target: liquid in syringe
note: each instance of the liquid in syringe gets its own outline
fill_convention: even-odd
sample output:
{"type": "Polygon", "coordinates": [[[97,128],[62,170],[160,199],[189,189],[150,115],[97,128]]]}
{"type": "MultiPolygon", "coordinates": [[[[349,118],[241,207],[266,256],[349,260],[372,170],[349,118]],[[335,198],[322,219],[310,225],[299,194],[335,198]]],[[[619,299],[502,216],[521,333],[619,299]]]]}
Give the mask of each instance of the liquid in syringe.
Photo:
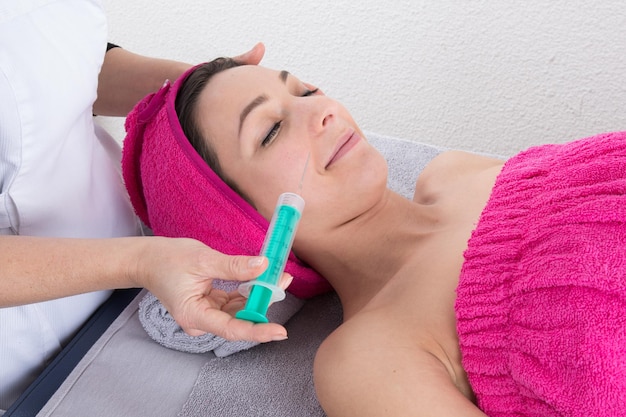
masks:
{"type": "MultiPolygon", "coordinates": [[[[244,283],[239,286],[239,292],[248,297],[247,303],[243,310],[236,313],[236,318],[242,319],[258,323],[268,323],[266,315],[269,306],[272,302],[279,301],[285,298],[285,292],[278,285],[288,259],[305,203],[301,196],[295,193],[286,192],[279,196],[260,254],[268,258],[269,264],[266,270],[255,280],[244,283]]],[[[300,191],[310,156],[309,154],[299,186],[300,191]]]]}

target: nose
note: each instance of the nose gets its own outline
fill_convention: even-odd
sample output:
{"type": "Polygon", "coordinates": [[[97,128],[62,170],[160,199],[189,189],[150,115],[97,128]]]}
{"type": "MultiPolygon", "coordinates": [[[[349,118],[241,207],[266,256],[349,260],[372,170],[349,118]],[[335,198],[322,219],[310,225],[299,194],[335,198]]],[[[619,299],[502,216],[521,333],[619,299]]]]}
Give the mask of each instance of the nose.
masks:
{"type": "Polygon", "coordinates": [[[317,95],[315,96],[298,98],[298,108],[297,115],[294,114],[299,133],[302,138],[309,138],[302,142],[310,153],[312,169],[318,170],[323,173],[325,166],[328,162],[329,153],[333,149],[329,149],[329,146],[334,146],[334,140],[338,134],[341,122],[344,116],[343,109],[338,102],[324,95],[317,95]]]}
{"type": "Polygon", "coordinates": [[[307,100],[308,114],[309,112],[308,119],[309,128],[312,133],[320,133],[332,126],[338,115],[338,106],[335,101],[325,96],[318,96],[316,97],[310,97],[303,100],[307,100]]]}
{"type": "Polygon", "coordinates": [[[332,106],[326,106],[324,109],[323,113],[321,115],[321,127],[325,127],[334,120],[335,116],[335,112],[333,107],[332,109],[332,106]]]}

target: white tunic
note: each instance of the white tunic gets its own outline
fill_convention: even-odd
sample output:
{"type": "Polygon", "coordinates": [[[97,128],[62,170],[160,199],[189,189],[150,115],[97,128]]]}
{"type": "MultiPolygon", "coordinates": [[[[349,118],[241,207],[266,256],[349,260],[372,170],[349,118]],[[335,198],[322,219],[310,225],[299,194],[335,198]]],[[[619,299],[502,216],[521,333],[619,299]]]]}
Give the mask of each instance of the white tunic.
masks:
{"type": "MultiPolygon", "coordinates": [[[[133,213],[119,174],[119,147],[110,136],[94,125],[92,106],[97,94],[97,79],[106,50],[107,28],[103,7],[98,0],[0,0],[0,234],[96,238],[134,235],[138,233],[138,223],[133,213]]],[[[6,409],[111,292],[99,292],[17,307],[0,309],[0,409],[6,409]]]]}

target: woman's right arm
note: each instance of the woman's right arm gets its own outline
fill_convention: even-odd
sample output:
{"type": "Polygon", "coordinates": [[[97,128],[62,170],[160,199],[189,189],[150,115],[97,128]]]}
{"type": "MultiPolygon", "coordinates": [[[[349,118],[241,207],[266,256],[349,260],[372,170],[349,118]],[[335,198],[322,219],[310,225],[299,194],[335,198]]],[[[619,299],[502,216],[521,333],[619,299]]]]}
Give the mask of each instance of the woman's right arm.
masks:
{"type": "Polygon", "coordinates": [[[404,417],[445,417],[449,416],[486,417],[479,409],[456,388],[442,363],[432,355],[419,347],[393,340],[393,335],[370,331],[368,335],[358,335],[340,328],[322,344],[316,356],[314,370],[316,391],[321,404],[328,417],[379,417],[383,416],[404,417]]]}
{"type": "Polygon", "coordinates": [[[212,280],[218,278],[245,281],[260,275],[267,265],[266,258],[246,256],[229,256],[213,250],[197,240],[156,237],[133,237],[102,239],[84,239],[17,236],[0,236],[0,307],[20,305],[64,297],[94,291],[120,288],[141,287],[147,288],[158,298],[187,333],[194,335],[210,332],[232,340],[252,340],[263,342],[286,339],[286,330],[280,325],[271,323],[260,326],[233,318],[234,312],[243,307],[245,300],[237,294],[212,289],[212,280]]]}

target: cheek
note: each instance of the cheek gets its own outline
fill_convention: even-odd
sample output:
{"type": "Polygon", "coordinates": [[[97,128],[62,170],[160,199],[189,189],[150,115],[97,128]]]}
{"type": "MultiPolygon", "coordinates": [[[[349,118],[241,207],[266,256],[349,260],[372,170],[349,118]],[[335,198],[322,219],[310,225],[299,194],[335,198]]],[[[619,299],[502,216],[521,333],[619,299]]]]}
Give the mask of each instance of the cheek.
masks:
{"type": "Polygon", "coordinates": [[[257,211],[265,218],[269,221],[272,215],[279,197],[283,192],[297,192],[297,186],[293,186],[291,179],[281,168],[280,164],[274,163],[271,168],[253,169],[242,167],[238,175],[241,181],[237,184],[242,192],[246,194],[253,203],[257,211]]]}
{"type": "Polygon", "coordinates": [[[360,215],[378,203],[385,194],[387,187],[387,165],[385,159],[377,152],[371,152],[359,162],[360,167],[365,165],[368,169],[352,169],[346,170],[339,175],[327,178],[320,178],[316,181],[312,181],[304,187],[302,195],[306,204],[302,222],[309,224],[314,224],[316,228],[329,230],[360,215]]]}

